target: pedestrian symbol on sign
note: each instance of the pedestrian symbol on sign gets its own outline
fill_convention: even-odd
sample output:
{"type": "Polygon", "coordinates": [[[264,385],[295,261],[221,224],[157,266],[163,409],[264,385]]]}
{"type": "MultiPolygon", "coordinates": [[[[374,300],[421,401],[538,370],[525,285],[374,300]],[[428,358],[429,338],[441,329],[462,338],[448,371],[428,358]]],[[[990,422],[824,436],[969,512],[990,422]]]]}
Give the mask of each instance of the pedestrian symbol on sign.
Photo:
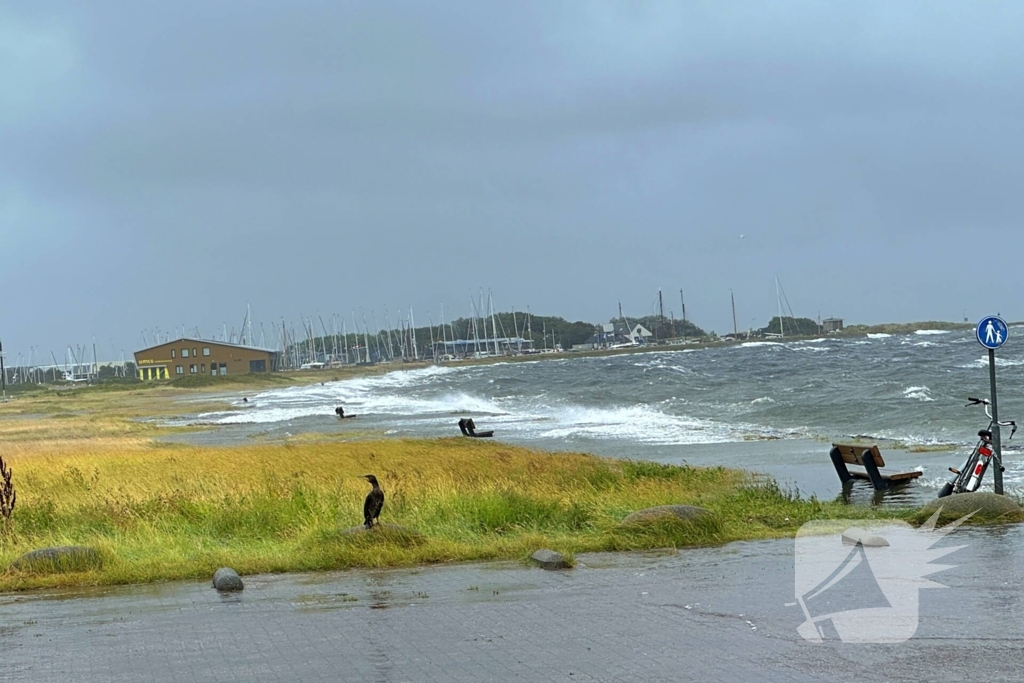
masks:
{"type": "Polygon", "coordinates": [[[997,349],[1005,343],[1007,336],[1007,325],[1002,319],[996,316],[991,316],[980,321],[976,329],[976,335],[978,340],[981,345],[988,349],[993,350],[997,349]]]}

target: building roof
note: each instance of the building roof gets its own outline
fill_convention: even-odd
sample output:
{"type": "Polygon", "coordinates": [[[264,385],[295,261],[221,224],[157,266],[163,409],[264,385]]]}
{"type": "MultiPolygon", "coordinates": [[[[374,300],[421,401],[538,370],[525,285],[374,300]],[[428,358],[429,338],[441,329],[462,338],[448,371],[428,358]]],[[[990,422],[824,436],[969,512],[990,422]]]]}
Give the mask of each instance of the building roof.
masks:
{"type": "Polygon", "coordinates": [[[186,337],[168,341],[139,350],[134,352],[136,355],[163,346],[185,342],[208,345],[216,345],[270,353],[280,353],[279,350],[265,348],[249,345],[240,344],[208,339],[192,338],[186,337]]]}

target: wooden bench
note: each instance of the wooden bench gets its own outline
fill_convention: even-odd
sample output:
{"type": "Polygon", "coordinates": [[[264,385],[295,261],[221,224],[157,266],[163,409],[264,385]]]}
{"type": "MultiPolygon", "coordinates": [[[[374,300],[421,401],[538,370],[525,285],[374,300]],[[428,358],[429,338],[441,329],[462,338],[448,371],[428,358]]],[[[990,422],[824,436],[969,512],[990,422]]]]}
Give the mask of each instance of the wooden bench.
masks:
{"type": "Polygon", "coordinates": [[[845,485],[855,478],[866,479],[870,481],[876,490],[884,490],[896,485],[904,484],[920,476],[922,472],[918,471],[900,472],[881,472],[880,468],[886,466],[876,444],[870,446],[837,444],[833,443],[830,456],[841,482],[845,485]],[[865,469],[851,471],[847,466],[848,464],[857,465],[865,469]]]}

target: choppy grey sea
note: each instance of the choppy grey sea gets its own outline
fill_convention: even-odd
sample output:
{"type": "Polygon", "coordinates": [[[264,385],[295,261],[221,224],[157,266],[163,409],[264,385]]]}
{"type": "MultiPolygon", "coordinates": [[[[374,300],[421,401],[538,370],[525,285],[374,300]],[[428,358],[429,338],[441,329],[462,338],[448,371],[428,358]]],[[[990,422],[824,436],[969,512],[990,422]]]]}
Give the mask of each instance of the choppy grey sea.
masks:
{"type": "MultiPolygon", "coordinates": [[[[461,366],[455,364],[269,391],[230,398],[239,410],[182,415],[180,422],[209,426],[205,438],[218,442],[281,438],[307,430],[417,438],[458,434],[457,418],[473,417],[479,429],[494,429],[497,440],[544,449],[581,451],[612,457],[734,466],[767,473],[800,492],[833,497],[840,489],[828,458],[828,442],[858,436],[878,439],[889,463],[902,469],[921,468],[923,476],[890,500],[929,499],[949,476],[947,467],[959,465],[987,420],[979,407],[965,408],[967,396],[988,397],[988,357],[970,332],[946,332],[922,329],[913,334],[743,343],[725,347],[674,350],[613,356],[461,366]],[[914,446],[955,445],[955,451],[913,452],[914,446]],[[339,404],[358,418],[339,421],[333,411],[339,404]]],[[[1024,328],[1018,328],[997,355],[1001,418],[1024,420],[1024,342],[1013,343],[1024,328]]],[[[1004,435],[1007,486],[1024,488],[1024,456],[1004,435]]]]}

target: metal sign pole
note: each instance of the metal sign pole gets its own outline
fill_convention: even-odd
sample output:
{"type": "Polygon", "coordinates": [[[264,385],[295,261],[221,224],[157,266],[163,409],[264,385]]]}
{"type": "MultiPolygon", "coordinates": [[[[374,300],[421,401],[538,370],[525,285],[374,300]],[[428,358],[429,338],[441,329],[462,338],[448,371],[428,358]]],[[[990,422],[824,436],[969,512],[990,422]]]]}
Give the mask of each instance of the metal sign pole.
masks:
{"type": "Polygon", "coordinates": [[[988,349],[990,384],[990,398],[993,418],[992,437],[993,447],[996,458],[996,466],[994,470],[994,493],[1003,495],[1003,482],[1001,442],[996,386],[996,374],[995,349],[988,349]]]}
{"type": "Polygon", "coordinates": [[[988,357],[990,384],[990,403],[992,419],[992,445],[996,460],[996,467],[994,473],[994,493],[1003,495],[1002,459],[1001,440],[998,411],[996,384],[996,364],[995,351],[1005,344],[1009,333],[1009,329],[1005,321],[997,315],[984,317],[978,324],[975,331],[978,342],[988,350],[988,357]]]}

